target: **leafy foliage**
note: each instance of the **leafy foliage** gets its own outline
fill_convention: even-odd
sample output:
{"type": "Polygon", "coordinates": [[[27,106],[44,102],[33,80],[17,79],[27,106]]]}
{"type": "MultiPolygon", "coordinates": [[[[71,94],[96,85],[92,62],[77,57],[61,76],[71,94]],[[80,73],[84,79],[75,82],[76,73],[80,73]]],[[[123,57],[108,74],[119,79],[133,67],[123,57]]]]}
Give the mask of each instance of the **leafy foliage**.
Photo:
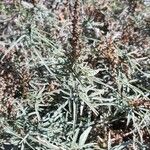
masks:
{"type": "Polygon", "coordinates": [[[8,146],[14,149],[53,150],[64,150],[105,149],[114,150],[137,149],[148,150],[150,147],[150,88],[150,55],[149,50],[150,44],[149,40],[150,32],[149,27],[150,23],[149,6],[147,2],[140,0],[135,1],[131,0],[122,1],[118,0],[85,0],[81,1],[77,0],[73,1],[58,0],[50,1],[46,0],[40,1],[17,1],[5,0],[0,3],[0,60],[0,125],[1,129],[0,134],[0,144],[2,149],[6,149],[8,146]]]}

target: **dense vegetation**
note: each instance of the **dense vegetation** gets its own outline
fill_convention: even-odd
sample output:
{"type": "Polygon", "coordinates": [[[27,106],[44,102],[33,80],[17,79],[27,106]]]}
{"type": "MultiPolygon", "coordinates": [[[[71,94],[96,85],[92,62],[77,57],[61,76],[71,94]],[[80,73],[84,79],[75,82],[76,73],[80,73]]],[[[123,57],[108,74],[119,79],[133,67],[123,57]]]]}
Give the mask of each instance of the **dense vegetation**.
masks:
{"type": "Polygon", "coordinates": [[[0,145],[1,149],[9,150],[9,148],[25,150],[105,150],[150,150],[150,15],[149,2],[140,0],[45,0],[1,0],[0,3],[0,130],[0,145]]]}

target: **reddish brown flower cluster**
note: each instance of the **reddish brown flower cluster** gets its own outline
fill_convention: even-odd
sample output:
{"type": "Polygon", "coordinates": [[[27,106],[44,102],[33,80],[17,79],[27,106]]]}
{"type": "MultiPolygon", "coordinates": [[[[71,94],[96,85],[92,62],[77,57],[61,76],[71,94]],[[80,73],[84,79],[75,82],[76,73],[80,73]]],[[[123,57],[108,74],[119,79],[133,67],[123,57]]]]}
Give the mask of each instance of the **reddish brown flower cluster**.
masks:
{"type": "Polygon", "coordinates": [[[10,116],[13,109],[13,101],[17,98],[23,98],[25,95],[25,91],[26,93],[28,88],[29,78],[28,73],[24,71],[20,72],[21,68],[20,70],[17,70],[17,69],[14,62],[12,60],[11,54],[9,53],[5,56],[2,50],[1,52],[0,59],[1,57],[0,66],[0,110],[1,114],[9,117],[10,116]]]}

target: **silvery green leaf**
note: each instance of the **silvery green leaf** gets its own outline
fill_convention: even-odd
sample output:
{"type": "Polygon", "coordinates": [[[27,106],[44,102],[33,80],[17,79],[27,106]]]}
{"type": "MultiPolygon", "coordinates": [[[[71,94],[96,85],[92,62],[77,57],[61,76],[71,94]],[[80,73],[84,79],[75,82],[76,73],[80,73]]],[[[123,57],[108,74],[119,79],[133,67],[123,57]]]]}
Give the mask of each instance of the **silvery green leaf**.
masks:
{"type": "Polygon", "coordinates": [[[87,139],[90,132],[92,128],[91,126],[87,128],[81,135],[79,139],[79,147],[83,147],[87,139]]]}

